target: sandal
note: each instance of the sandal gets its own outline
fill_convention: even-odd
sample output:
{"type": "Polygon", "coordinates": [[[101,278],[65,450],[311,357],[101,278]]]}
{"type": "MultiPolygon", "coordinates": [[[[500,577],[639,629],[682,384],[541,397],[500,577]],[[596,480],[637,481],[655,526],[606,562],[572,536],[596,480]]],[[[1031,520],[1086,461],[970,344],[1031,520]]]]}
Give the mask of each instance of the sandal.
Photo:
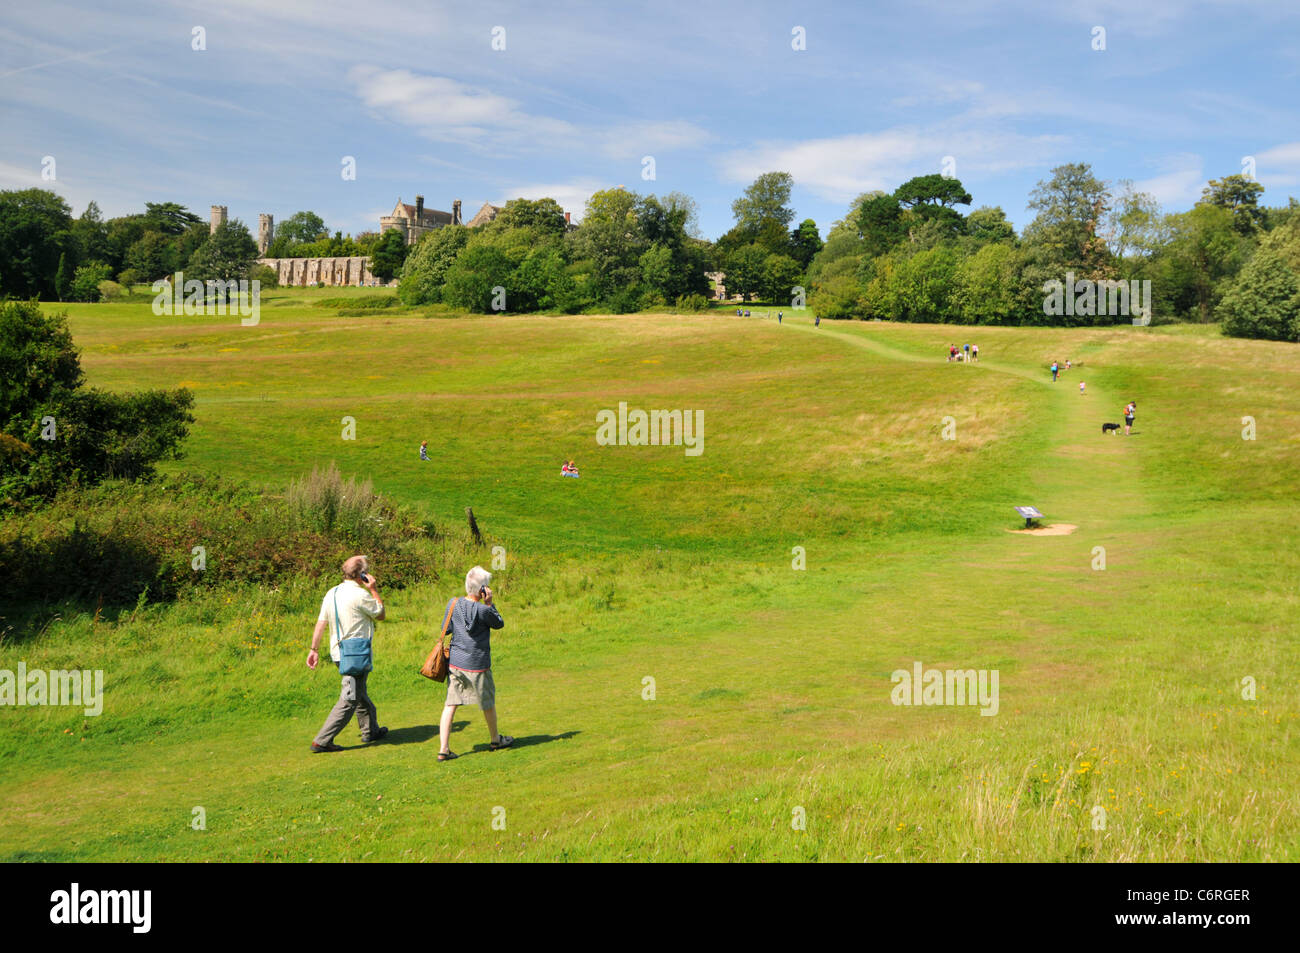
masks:
{"type": "Polygon", "coordinates": [[[510,747],[515,741],[514,737],[503,734],[499,736],[499,742],[490,743],[489,749],[494,751],[510,747]]]}
{"type": "Polygon", "coordinates": [[[456,759],[459,756],[450,750],[446,752],[439,752],[436,759],[440,762],[456,759]]]}

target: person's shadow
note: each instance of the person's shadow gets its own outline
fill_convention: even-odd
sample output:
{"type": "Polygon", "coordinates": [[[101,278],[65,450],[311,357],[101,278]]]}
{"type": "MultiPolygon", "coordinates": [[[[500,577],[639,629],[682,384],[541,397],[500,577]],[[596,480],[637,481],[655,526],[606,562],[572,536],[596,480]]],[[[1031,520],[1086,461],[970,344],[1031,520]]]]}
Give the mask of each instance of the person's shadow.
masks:
{"type": "MultiPolygon", "coordinates": [[[[568,731],[560,734],[552,735],[541,734],[526,736],[517,736],[510,748],[500,750],[511,750],[517,748],[528,747],[559,740],[566,740],[576,736],[580,731],[568,731]]],[[[471,750],[475,752],[490,750],[490,744],[486,743],[475,744],[471,750]]]]}
{"type": "MultiPolygon", "coordinates": [[[[422,743],[438,737],[439,731],[438,724],[392,728],[379,744],[397,744],[422,743]]],[[[469,720],[453,721],[452,728],[453,733],[462,730],[469,725],[469,720]]]]}

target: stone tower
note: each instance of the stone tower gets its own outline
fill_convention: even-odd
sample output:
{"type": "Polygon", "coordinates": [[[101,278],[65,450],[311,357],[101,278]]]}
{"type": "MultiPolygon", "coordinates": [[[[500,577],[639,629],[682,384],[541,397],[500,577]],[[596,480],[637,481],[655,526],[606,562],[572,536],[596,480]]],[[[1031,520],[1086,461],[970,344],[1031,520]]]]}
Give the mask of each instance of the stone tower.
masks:
{"type": "Polygon", "coordinates": [[[210,234],[215,233],[219,226],[223,224],[227,221],[228,208],[225,206],[212,205],[210,209],[210,234]]]}
{"type": "Polygon", "coordinates": [[[269,214],[264,213],[259,214],[258,231],[258,248],[260,253],[265,254],[267,249],[274,239],[274,225],[273,216],[269,214]]]}
{"type": "Polygon", "coordinates": [[[452,225],[458,225],[462,224],[461,209],[461,199],[457,199],[453,201],[452,220],[452,225]]]}

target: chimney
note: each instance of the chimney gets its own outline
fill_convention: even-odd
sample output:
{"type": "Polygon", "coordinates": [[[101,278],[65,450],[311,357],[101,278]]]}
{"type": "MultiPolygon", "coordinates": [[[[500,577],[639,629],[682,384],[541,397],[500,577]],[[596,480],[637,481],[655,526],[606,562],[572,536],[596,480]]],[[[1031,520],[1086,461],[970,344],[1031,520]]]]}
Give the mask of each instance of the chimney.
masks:
{"type": "Polygon", "coordinates": [[[419,225],[423,225],[423,212],[424,198],[421,194],[416,196],[415,215],[415,220],[414,224],[419,225]]]}
{"type": "Polygon", "coordinates": [[[457,199],[453,201],[452,220],[452,225],[459,225],[462,223],[461,208],[461,200],[457,199]]]}
{"type": "Polygon", "coordinates": [[[571,224],[571,212],[566,211],[564,214],[565,215],[566,227],[571,224]]]}

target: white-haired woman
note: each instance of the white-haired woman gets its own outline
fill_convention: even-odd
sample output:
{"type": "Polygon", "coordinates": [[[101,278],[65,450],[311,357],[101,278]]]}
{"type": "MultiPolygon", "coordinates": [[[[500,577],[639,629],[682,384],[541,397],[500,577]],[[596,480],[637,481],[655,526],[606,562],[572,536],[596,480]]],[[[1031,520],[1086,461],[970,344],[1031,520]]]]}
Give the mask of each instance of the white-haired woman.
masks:
{"type": "Polygon", "coordinates": [[[490,630],[503,628],[504,621],[494,604],[490,587],[491,573],[476,565],[467,574],[465,583],[466,597],[455,599],[451,611],[451,639],[446,701],[440,722],[440,750],[437,760],[444,761],[459,757],[449,750],[449,737],[456,708],[463,704],[477,704],[483,712],[490,734],[490,751],[510,747],[516,739],[498,733],[495,703],[495,687],[491,671],[490,630]]]}

